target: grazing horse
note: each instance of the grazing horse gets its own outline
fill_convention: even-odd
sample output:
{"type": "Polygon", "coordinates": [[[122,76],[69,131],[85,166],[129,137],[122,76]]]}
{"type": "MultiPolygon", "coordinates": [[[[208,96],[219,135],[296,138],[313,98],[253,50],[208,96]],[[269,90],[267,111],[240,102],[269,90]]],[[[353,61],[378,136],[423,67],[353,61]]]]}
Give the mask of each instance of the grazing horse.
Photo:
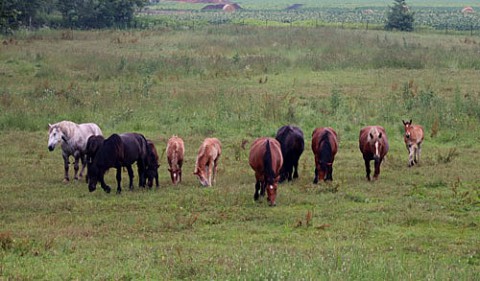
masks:
{"type": "Polygon", "coordinates": [[[216,180],[217,167],[219,158],[221,154],[221,145],[220,141],[216,138],[206,138],[200,147],[198,153],[195,166],[194,175],[196,175],[203,187],[204,186],[212,186],[212,176],[214,184],[216,180]]]}
{"type": "Polygon", "coordinates": [[[368,180],[371,180],[370,175],[371,172],[370,167],[370,161],[374,159],[375,165],[374,176],[374,180],[377,180],[380,173],[380,166],[385,156],[388,152],[389,148],[386,132],[384,128],[380,126],[368,126],[361,129],[359,136],[359,147],[364,159],[366,171],[366,176],[368,180]]]}
{"type": "Polygon", "coordinates": [[[166,151],[168,164],[169,166],[168,170],[170,174],[172,182],[175,185],[182,181],[182,168],[184,156],[184,143],[181,138],[176,136],[172,136],[168,141],[166,151]]]}
{"type": "Polygon", "coordinates": [[[278,130],[275,139],[281,144],[281,148],[283,159],[283,165],[280,172],[280,178],[279,182],[282,182],[287,179],[289,181],[293,179],[298,178],[298,162],[300,157],[304,150],[304,135],[301,129],[295,126],[288,125],[282,127],[278,130]]]}
{"type": "Polygon", "coordinates": [[[421,149],[421,145],[424,139],[424,131],[421,125],[412,124],[412,120],[408,121],[402,121],[405,129],[404,140],[406,147],[409,152],[409,159],[408,166],[410,167],[418,163],[420,159],[421,149]]]}
{"type": "Polygon", "coordinates": [[[70,121],[62,121],[54,124],[49,124],[49,134],[48,147],[49,151],[53,151],[58,143],[61,143],[62,151],[62,155],[64,162],[64,167],[65,173],[64,178],[64,182],[68,182],[70,180],[69,175],[69,157],[74,156],[74,179],[78,180],[82,175],[86,165],[85,152],[88,138],[93,135],[102,135],[102,131],[96,124],[92,123],[77,124],[70,121]],[[82,168],[79,175],[77,175],[79,168],[79,159],[82,163],[82,168]]]}
{"type": "Polygon", "coordinates": [[[96,154],[100,148],[103,144],[104,140],[105,140],[103,136],[99,135],[93,135],[88,138],[85,153],[86,157],[87,169],[87,173],[86,180],[88,184],[88,169],[90,169],[90,167],[96,154]]]}
{"type": "Polygon", "coordinates": [[[119,134],[114,134],[105,140],[102,145],[98,150],[89,168],[88,175],[88,183],[89,191],[93,192],[96,188],[97,181],[100,183],[105,192],[110,193],[111,189],[104,181],[104,175],[109,168],[116,168],[117,192],[119,195],[121,192],[121,168],[126,167],[129,177],[129,188],[133,191],[133,179],[134,175],[132,165],[136,162],[138,167],[139,183],[139,187],[145,187],[145,172],[152,164],[149,159],[149,155],[152,153],[144,136],[140,134],[132,133],[119,134]]]}
{"type": "Polygon", "coordinates": [[[152,141],[147,139],[147,145],[149,146],[150,152],[147,157],[148,157],[148,160],[146,170],[147,185],[150,189],[153,185],[153,180],[155,180],[155,183],[156,187],[159,187],[158,174],[159,161],[158,163],[159,157],[156,148],[153,142],[152,141]]]}
{"type": "Polygon", "coordinates": [[[280,177],[280,173],[283,162],[281,147],[280,143],[276,139],[272,138],[263,137],[255,140],[251,145],[249,157],[249,163],[251,167],[255,172],[256,183],[255,186],[254,200],[257,201],[260,196],[264,196],[267,190],[267,198],[270,206],[276,206],[276,198],[278,185],[278,181],[280,177]]]}
{"type": "Polygon", "coordinates": [[[317,128],[313,131],[312,136],[312,149],[315,159],[315,174],[313,182],[315,184],[317,184],[319,179],[326,181],[332,181],[333,179],[332,172],[333,174],[333,164],[335,156],[337,152],[338,148],[337,134],[333,128],[329,127],[324,127],[322,128],[317,128]]]}

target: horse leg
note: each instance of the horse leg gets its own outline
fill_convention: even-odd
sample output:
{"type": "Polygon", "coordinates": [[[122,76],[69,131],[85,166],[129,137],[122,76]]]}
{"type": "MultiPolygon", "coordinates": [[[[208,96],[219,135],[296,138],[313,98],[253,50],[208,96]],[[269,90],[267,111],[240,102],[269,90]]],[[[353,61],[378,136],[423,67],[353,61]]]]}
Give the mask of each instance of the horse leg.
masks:
{"type": "Polygon", "coordinates": [[[218,159],[216,159],[215,161],[214,159],[213,170],[213,184],[216,185],[216,180],[218,168],[217,163],[218,159]]]}
{"type": "Polygon", "coordinates": [[[408,148],[409,152],[409,162],[408,166],[410,167],[414,165],[414,160],[415,148],[410,145],[409,146],[408,148]]]}
{"type": "Polygon", "coordinates": [[[260,182],[261,181],[257,180],[255,186],[254,199],[256,202],[259,198],[260,182]]]}
{"type": "MultiPolygon", "coordinates": [[[[127,165],[126,168],[128,173],[129,179],[129,188],[132,192],[133,188],[133,185],[134,173],[131,165],[127,165]]],[[[141,177],[140,172],[139,170],[139,177],[141,177]]]]}
{"type": "Polygon", "coordinates": [[[371,181],[369,180],[371,180],[370,175],[371,171],[370,166],[370,160],[365,158],[364,159],[366,172],[366,176],[367,180],[371,181]]]}
{"type": "Polygon", "coordinates": [[[70,182],[69,181],[69,157],[66,153],[62,153],[62,155],[64,162],[64,183],[70,182]]]}
{"type": "Polygon", "coordinates": [[[315,167],[314,174],[314,178],[313,182],[314,184],[318,184],[318,171],[317,167],[315,167]]]}
{"type": "Polygon", "coordinates": [[[383,159],[381,158],[378,160],[373,161],[375,162],[374,178],[373,176],[374,180],[377,180],[380,173],[380,169],[381,163],[383,159]]]}
{"type": "MultiPolygon", "coordinates": [[[[146,183],[145,166],[145,164],[140,160],[138,161],[137,162],[137,168],[139,179],[139,187],[145,187],[146,183]]],[[[133,187],[133,182],[132,184],[132,189],[133,187]]],[[[132,173],[133,175],[133,171],[132,169],[132,173]]],[[[128,166],[127,169],[128,171],[128,166]]]]}
{"type": "Polygon", "coordinates": [[[79,164],[79,160],[80,156],[78,151],[75,151],[73,155],[74,157],[74,179],[76,180],[80,179],[78,178],[79,164]]]}
{"type": "Polygon", "coordinates": [[[116,172],[117,188],[117,194],[120,194],[121,192],[121,171],[122,167],[121,166],[116,168],[116,172]]]}
{"type": "Polygon", "coordinates": [[[80,171],[79,178],[82,178],[84,173],[85,168],[87,164],[86,157],[86,155],[82,153],[81,155],[80,153],[80,158],[82,166],[81,170],[80,171]]]}
{"type": "Polygon", "coordinates": [[[326,176],[325,181],[333,181],[333,168],[330,164],[327,168],[327,172],[326,176]]]}
{"type": "Polygon", "coordinates": [[[260,184],[260,196],[264,197],[265,196],[266,186],[266,182],[264,181],[263,180],[260,184]]]}
{"type": "Polygon", "coordinates": [[[101,175],[99,180],[102,188],[106,193],[110,193],[111,191],[111,190],[110,186],[107,185],[104,180],[104,175],[101,175]]]}
{"type": "Polygon", "coordinates": [[[295,179],[299,177],[298,172],[298,159],[294,164],[293,168],[294,168],[293,178],[295,179]]]}
{"type": "Polygon", "coordinates": [[[418,146],[417,149],[417,157],[415,161],[417,164],[420,160],[421,148],[421,143],[420,143],[416,146],[418,146]]]}

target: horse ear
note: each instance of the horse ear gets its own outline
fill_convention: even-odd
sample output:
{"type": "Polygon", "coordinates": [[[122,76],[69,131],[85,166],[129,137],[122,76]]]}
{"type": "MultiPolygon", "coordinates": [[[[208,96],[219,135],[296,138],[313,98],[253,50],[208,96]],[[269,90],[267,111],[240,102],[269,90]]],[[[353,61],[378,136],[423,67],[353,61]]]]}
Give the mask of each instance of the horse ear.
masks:
{"type": "Polygon", "coordinates": [[[408,123],[407,122],[406,123],[403,119],[402,122],[404,126],[408,123]]]}
{"type": "Polygon", "coordinates": [[[48,127],[49,130],[52,126],[49,122],[48,127]]]}
{"type": "Polygon", "coordinates": [[[410,119],[409,123],[411,126],[412,122],[412,119],[410,119]]]}

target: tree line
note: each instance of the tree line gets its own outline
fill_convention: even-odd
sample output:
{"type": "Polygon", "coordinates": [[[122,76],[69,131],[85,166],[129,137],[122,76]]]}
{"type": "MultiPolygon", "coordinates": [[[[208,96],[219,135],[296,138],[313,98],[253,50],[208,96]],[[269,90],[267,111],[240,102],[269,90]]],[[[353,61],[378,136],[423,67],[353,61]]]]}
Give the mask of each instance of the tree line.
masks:
{"type": "Polygon", "coordinates": [[[140,9],[146,4],[147,0],[0,0],[0,28],[2,33],[6,34],[11,33],[19,28],[36,28],[44,26],[59,28],[67,28],[86,29],[115,27],[122,28],[128,28],[132,24],[135,12],[140,9]]]}

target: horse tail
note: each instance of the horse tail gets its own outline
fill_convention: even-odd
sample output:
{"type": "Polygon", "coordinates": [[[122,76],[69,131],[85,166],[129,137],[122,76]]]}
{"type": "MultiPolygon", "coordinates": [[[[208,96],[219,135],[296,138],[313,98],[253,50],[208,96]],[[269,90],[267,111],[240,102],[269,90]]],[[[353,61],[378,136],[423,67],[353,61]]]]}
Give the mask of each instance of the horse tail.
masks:
{"type": "Polygon", "coordinates": [[[331,163],[333,154],[332,151],[332,146],[330,142],[330,135],[331,133],[327,130],[321,137],[319,140],[319,151],[318,149],[320,164],[321,168],[326,170],[327,166],[332,164],[331,163]]]}
{"type": "Polygon", "coordinates": [[[275,175],[275,174],[272,167],[272,157],[270,145],[270,142],[267,138],[266,143],[266,150],[264,156],[264,162],[265,180],[266,184],[272,185],[274,183],[275,175]]]}

